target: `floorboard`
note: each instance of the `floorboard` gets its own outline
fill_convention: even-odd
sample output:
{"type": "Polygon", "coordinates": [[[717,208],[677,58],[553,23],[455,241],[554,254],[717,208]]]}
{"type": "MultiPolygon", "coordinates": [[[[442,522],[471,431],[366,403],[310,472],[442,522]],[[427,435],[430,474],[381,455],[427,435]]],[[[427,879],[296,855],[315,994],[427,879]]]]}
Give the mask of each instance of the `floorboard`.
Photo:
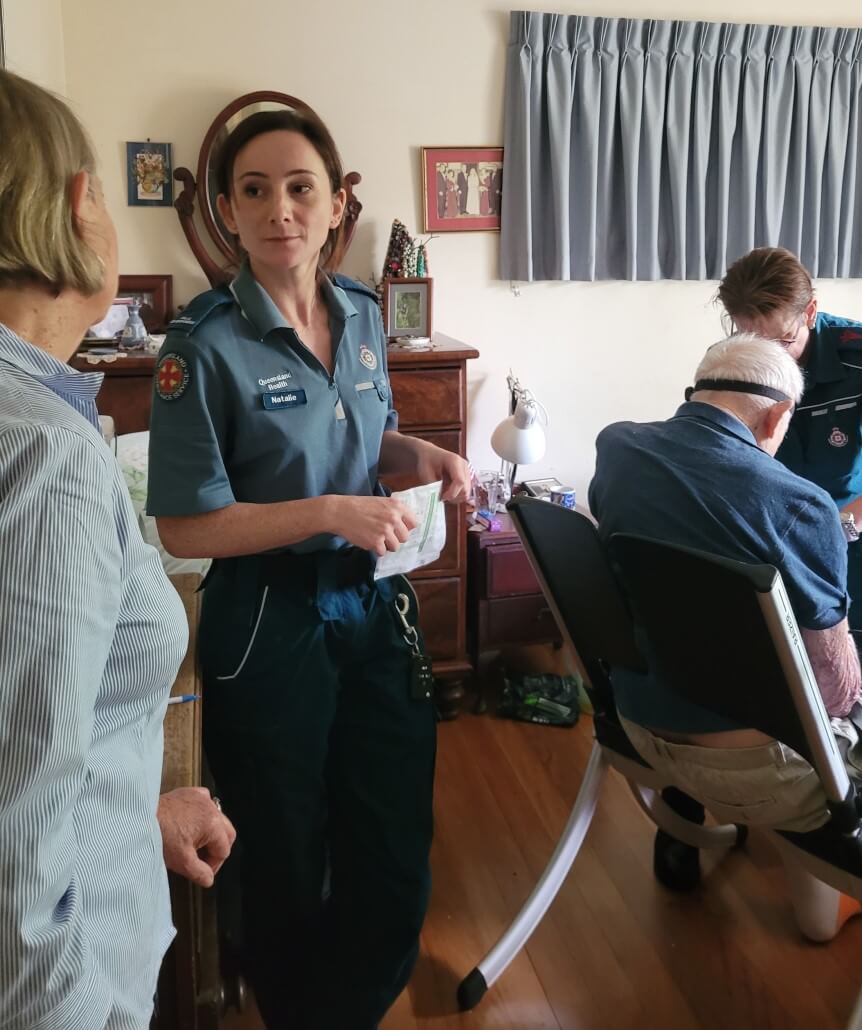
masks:
{"type": "MultiPolygon", "coordinates": [[[[795,930],[779,861],[766,840],[753,835],[746,850],[707,861],[704,885],[689,897],[670,894],[656,884],[651,873],[652,827],[616,773],[608,777],[586,842],[559,896],[527,946],[474,1012],[459,1013],[454,999],[457,983],[495,942],[532,889],[554,847],[578,789],[591,745],[591,721],[586,717],[572,730],[533,726],[467,714],[441,726],[436,799],[436,836],[433,854],[434,894],[422,938],[422,953],[412,981],[381,1026],[381,1030],[745,1030],[838,1030],[845,1026],[862,980],[862,918],[854,920],[827,946],[807,944],[795,930]]],[[[262,1030],[252,1009],[226,1017],[222,1030],[262,1030]]]]}

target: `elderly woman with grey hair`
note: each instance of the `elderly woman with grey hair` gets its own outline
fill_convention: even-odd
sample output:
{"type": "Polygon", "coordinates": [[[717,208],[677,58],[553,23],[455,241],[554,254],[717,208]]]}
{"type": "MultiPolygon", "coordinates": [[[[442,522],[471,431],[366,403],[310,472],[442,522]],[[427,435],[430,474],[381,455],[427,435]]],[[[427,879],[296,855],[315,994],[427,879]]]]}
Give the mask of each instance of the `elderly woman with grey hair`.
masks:
{"type": "Polygon", "coordinates": [[[76,373],[67,365],[87,327],[103,317],[117,288],[117,246],[89,140],[61,100],[11,73],[0,70],[0,456],[0,869],[0,1024],[7,1030],[144,1030],[149,1024],[159,965],[173,934],[164,864],[206,886],[230,851],[235,832],[205,791],[194,787],[159,797],[163,721],[169,689],[187,645],[187,626],[182,604],[163,573],[157,553],[142,542],[119,466],[100,437],[95,400],[102,376],[76,373]]]}

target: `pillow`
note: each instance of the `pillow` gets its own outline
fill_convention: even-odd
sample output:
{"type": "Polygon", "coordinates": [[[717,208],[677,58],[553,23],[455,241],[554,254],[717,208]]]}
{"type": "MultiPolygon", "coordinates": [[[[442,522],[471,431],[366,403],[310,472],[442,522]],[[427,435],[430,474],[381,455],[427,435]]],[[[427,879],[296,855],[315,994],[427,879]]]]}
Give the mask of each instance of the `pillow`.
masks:
{"type": "Polygon", "coordinates": [[[146,513],[149,431],[116,436],[116,452],[129,492],[143,539],[158,551],[164,568],[168,575],[184,573],[197,573],[203,576],[209,567],[211,560],[198,558],[190,559],[177,558],[166,551],[158,535],[155,518],[146,513]]]}

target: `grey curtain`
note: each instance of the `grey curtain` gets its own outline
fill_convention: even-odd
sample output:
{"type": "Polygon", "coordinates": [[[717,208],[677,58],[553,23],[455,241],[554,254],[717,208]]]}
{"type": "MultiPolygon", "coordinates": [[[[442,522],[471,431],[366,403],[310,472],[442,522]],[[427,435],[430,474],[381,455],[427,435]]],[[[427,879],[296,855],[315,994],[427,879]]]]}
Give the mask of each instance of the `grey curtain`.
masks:
{"type": "Polygon", "coordinates": [[[674,279],[719,278],[733,259],[758,245],[783,245],[796,253],[816,277],[862,277],[862,29],[848,29],[615,19],[512,12],[506,77],[504,178],[501,242],[501,276],[515,280],[674,279]]]}

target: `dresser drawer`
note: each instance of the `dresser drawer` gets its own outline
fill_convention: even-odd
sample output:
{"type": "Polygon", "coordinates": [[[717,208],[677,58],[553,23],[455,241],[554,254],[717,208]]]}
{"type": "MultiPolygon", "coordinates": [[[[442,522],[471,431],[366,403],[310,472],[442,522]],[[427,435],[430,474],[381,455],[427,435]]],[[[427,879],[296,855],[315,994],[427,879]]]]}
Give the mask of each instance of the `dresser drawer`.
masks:
{"type": "Polygon", "coordinates": [[[487,549],[485,556],[486,568],[484,597],[493,598],[531,594],[541,594],[541,588],[525,552],[518,543],[511,546],[497,546],[487,549]]]}
{"type": "Polygon", "coordinates": [[[463,653],[465,647],[464,614],[460,577],[449,577],[423,580],[410,580],[418,598],[420,607],[420,626],[424,635],[427,650],[432,659],[439,660],[457,658],[463,653]]]}
{"type": "Polygon", "coordinates": [[[482,623],[482,646],[489,648],[502,647],[515,642],[519,644],[557,640],[561,639],[556,623],[543,595],[539,595],[498,598],[480,602],[480,619],[482,623]]]}
{"type": "Polygon", "coordinates": [[[390,381],[393,394],[394,406],[399,413],[399,429],[420,428],[432,428],[436,426],[457,426],[461,424],[465,401],[463,394],[462,374],[458,367],[417,371],[401,370],[390,371],[390,381]]]}

